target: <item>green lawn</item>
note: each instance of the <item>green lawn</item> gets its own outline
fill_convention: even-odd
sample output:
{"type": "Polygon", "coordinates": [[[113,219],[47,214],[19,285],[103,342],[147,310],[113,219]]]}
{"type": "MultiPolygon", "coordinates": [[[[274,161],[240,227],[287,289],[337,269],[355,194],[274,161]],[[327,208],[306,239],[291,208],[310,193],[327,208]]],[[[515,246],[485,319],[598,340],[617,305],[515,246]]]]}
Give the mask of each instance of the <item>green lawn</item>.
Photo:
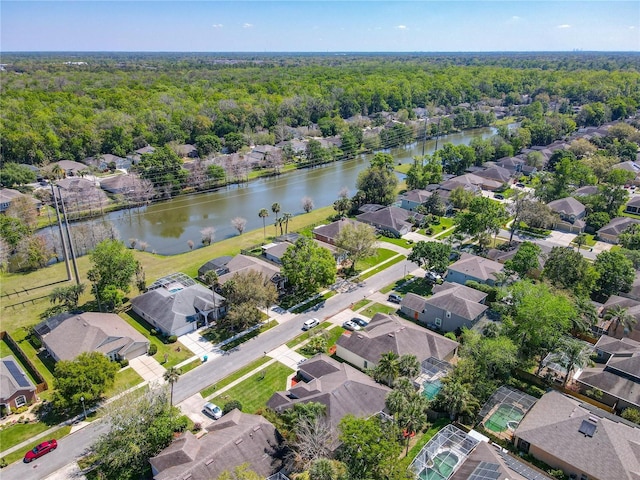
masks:
{"type": "MultiPolygon", "coordinates": [[[[584,244],[581,248],[585,248],[594,246],[596,242],[595,237],[595,235],[591,234],[585,234],[585,238],[586,242],[584,244]]],[[[574,240],[570,243],[575,244],[575,237],[574,240]]]]}
{"type": "Polygon", "coordinates": [[[405,255],[398,255],[398,256],[372,269],[366,273],[359,276],[360,281],[364,280],[380,272],[389,267],[406,259],[405,255]]]}
{"type": "Polygon", "coordinates": [[[328,335],[327,344],[329,348],[335,345],[337,341],[342,335],[346,330],[341,327],[335,327],[327,331],[328,335]]]}
{"type": "Polygon", "coordinates": [[[286,390],[286,381],[288,376],[295,371],[278,362],[277,362],[266,367],[262,370],[218,396],[214,397],[213,401],[222,407],[228,402],[232,400],[238,400],[242,405],[242,411],[249,413],[255,413],[266,406],[266,403],[275,391],[279,391],[286,390]]]}
{"type": "MultiPolygon", "coordinates": [[[[10,464],[19,460],[22,460],[26,452],[42,442],[42,439],[40,439],[24,447],[24,448],[3,457],[6,462],[10,464]]],[[[54,438],[58,440],[63,437],[70,433],[71,428],[70,426],[66,426],[60,428],[56,430],[50,435],[48,439],[54,438]]],[[[2,445],[2,450],[11,447],[7,445],[5,448],[4,443],[2,445]]],[[[27,435],[27,437],[20,441],[24,441],[32,435],[27,435]]]]}
{"type": "Polygon", "coordinates": [[[314,335],[321,330],[326,329],[332,325],[331,322],[324,322],[319,325],[299,335],[293,339],[286,343],[286,347],[292,348],[307,339],[312,335],[314,335]]]}
{"type": "Polygon", "coordinates": [[[195,368],[196,368],[202,364],[202,359],[198,358],[186,364],[181,367],[180,366],[181,375],[186,373],[195,368]]]}
{"type": "Polygon", "coordinates": [[[117,372],[114,385],[108,390],[104,393],[108,397],[116,395],[125,391],[142,382],[144,380],[137,373],[133,368],[126,368],[117,372]]]}
{"type": "Polygon", "coordinates": [[[151,335],[152,326],[130,309],[119,314],[119,315],[144,336],[149,339],[151,343],[156,345],[158,350],[154,357],[162,364],[164,368],[170,368],[193,356],[193,353],[185,347],[179,341],[172,344],[165,344],[159,336],[151,335]],[[168,358],[166,364],[164,361],[164,354],[168,354],[168,358]]]}
{"type": "Polygon", "coordinates": [[[451,228],[449,227],[448,229],[442,232],[435,235],[434,234],[434,238],[441,240],[448,237],[453,234],[455,233],[455,228],[451,228]]]}
{"type": "Polygon", "coordinates": [[[212,394],[217,390],[223,388],[238,379],[263,365],[271,360],[271,357],[266,357],[261,358],[238,370],[230,375],[226,377],[216,384],[207,387],[200,392],[203,398],[205,398],[212,394]]]}
{"type": "Polygon", "coordinates": [[[372,302],[366,299],[364,299],[355,303],[351,308],[353,311],[357,311],[370,303],[372,302]]]}
{"type": "Polygon", "coordinates": [[[400,286],[395,290],[401,294],[412,293],[422,296],[430,296],[432,293],[432,286],[420,278],[413,281],[400,286]]]}
{"type": "Polygon", "coordinates": [[[398,291],[398,289],[402,287],[405,283],[407,281],[410,279],[415,278],[411,275],[407,275],[406,277],[402,278],[391,284],[387,285],[381,289],[380,290],[381,293],[388,293],[394,290],[398,291]]]}
{"type": "Polygon", "coordinates": [[[360,312],[359,313],[368,317],[371,318],[377,313],[391,314],[396,312],[397,308],[377,303],[373,304],[360,312]]]}
{"type": "MultiPolygon", "coordinates": [[[[43,432],[52,426],[42,422],[25,424],[19,423],[12,425],[4,426],[0,431],[0,451],[3,451],[28,439],[43,432]]],[[[14,415],[16,421],[20,415],[14,415]]]]}
{"type": "Polygon", "coordinates": [[[410,249],[413,247],[414,243],[412,240],[408,240],[401,238],[395,239],[397,238],[381,237],[380,236],[379,241],[380,241],[393,244],[399,246],[403,248],[410,249]]]}
{"type": "Polygon", "coordinates": [[[371,256],[364,259],[360,261],[356,264],[356,270],[361,271],[366,270],[379,264],[398,254],[395,251],[387,249],[382,248],[378,248],[376,255],[371,256]]]}

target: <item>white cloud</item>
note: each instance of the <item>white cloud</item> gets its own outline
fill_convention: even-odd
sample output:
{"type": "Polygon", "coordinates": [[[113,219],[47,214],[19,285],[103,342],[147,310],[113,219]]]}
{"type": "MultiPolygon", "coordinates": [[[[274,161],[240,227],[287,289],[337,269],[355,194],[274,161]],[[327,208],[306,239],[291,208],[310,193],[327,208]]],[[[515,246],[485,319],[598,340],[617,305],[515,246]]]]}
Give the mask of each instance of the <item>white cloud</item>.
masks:
{"type": "Polygon", "coordinates": [[[252,28],[254,25],[250,23],[244,23],[242,27],[245,28],[252,28]]]}
{"type": "Polygon", "coordinates": [[[397,25],[395,28],[399,30],[404,30],[408,29],[408,27],[404,25],[397,25]]]}
{"type": "Polygon", "coordinates": [[[223,24],[213,24],[212,26],[217,29],[218,28],[222,28],[223,26],[223,24]]]}
{"type": "Polygon", "coordinates": [[[571,28],[571,25],[569,24],[563,24],[559,25],[555,28],[562,29],[567,29],[571,28]]]}
{"type": "Polygon", "coordinates": [[[633,30],[637,27],[633,26],[630,26],[628,28],[631,30],[633,30]]]}

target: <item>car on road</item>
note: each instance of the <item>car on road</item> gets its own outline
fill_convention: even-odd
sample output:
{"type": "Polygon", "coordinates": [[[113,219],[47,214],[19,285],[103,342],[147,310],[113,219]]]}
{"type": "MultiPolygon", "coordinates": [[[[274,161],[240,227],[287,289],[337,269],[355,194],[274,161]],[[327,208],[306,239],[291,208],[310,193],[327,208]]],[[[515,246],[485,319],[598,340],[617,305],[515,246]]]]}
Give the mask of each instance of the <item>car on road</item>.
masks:
{"type": "Polygon", "coordinates": [[[399,295],[394,293],[390,293],[388,297],[388,301],[394,303],[400,304],[402,300],[402,297],[399,295]]]}
{"type": "Polygon", "coordinates": [[[369,323],[365,320],[359,317],[353,317],[351,320],[351,321],[362,328],[366,327],[368,324],[369,323]]]}
{"type": "Polygon", "coordinates": [[[320,321],[316,318],[312,318],[305,321],[302,327],[302,330],[308,330],[320,324],[320,321]]]}
{"type": "Polygon", "coordinates": [[[343,323],[342,327],[347,330],[352,331],[356,331],[361,329],[360,325],[357,324],[351,320],[348,320],[343,323]]]}
{"type": "Polygon", "coordinates": [[[57,439],[50,439],[52,440],[45,441],[41,443],[32,449],[27,452],[24,457],[24,462],[29,463],[34,460],[56,449],[57,447],[57,439]]]}
{"type": "Polygon", "coordinates": [[[222,417],[223,413],[221,409],[216,405],[210,402],[208,402],[203,406],[203,411],[208,415],[217,420],[218,419],[222,417]]]}

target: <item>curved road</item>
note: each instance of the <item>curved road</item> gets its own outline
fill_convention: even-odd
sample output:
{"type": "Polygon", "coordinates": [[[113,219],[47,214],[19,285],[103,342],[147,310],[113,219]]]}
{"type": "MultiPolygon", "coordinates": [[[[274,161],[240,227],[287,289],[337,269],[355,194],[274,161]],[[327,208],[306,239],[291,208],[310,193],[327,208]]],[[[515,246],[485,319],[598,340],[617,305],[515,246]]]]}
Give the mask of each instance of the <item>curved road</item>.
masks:
{"type": "MultiPolygon", "coordinates": [[[[347,308],[352,304],[374,293],[419,267],[406,260],[394,265],[367,279],[362,286],[351,292],[338,294],[328,299],[320,309],[312,313],[302,314],[275,327],[252,339],[226,354],[211,358],[202,365],[181,376],[179,381],[174,384],[174,404],[179,403],[210,385],[218,382],[235,371],[262,357],[265,351],[270,351],[287,342],[300,334],[303,322],[313,316],[322,320],[332,316],[347,308]]],[[[29,464],[17,462],[2,470],[1,475],[2,480],[10,480],[43,479],[78,459],[94,441],[108,429],[108,425],[104,421],[96,420],[87,426],[59,440],[58,449],[29,464]]]]}

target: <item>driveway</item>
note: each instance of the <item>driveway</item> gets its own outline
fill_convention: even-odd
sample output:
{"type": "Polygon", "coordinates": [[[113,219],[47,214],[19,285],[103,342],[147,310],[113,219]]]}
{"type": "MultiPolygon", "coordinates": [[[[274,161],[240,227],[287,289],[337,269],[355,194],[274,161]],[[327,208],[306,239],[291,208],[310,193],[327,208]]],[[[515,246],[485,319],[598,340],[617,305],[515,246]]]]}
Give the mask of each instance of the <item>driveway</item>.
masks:
{"type": "Polygon", "coordinates": [[[179,404],[177,406],[179,407],[183,414],[187,415],[194,423],[200,423],[203,428],[214,420],[203,413],[203,407],[206,402],[200,394],[201,393],[196,393],[179,404]]]}
{"type": "Polygon", "coordinates": [[[151,382],[158,381],[163,381],[163,376],[166,370],[155,358],[147,355],[142,355],[131,360],[130,361],[129,366],[135,370],[143,379],[145,381],[151,382]]]}

